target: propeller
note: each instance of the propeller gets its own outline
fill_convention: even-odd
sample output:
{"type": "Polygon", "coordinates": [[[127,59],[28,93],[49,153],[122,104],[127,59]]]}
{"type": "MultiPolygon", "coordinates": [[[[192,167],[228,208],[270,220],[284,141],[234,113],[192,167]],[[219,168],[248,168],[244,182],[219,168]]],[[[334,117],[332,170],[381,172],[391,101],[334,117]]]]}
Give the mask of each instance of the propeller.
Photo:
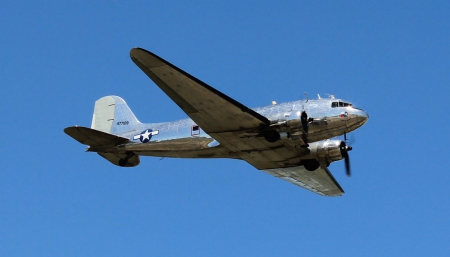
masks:
{"type": "MultiPolygon", "coordinates": [[[[345,163],[346,174],[349,178],[351,175],[351,169],[350,160],[348,152],[352,150],[352,147],[346,145],[346,138],[345,141],[343,141],[341,142],[340,147],[340,151],[345,163]]],[[[345,137],[345,135],[343,136],[345,137]]]]}
{"type": "Polygon", "coordinates": [[[351,133],[348,138],[348,139],[346,139],[346,135],[344,133],[344,139],[347,140],[346,143],[346,144],[350,145],[354,145],[356,142],[356,140],[355,133],[351,133]]]}

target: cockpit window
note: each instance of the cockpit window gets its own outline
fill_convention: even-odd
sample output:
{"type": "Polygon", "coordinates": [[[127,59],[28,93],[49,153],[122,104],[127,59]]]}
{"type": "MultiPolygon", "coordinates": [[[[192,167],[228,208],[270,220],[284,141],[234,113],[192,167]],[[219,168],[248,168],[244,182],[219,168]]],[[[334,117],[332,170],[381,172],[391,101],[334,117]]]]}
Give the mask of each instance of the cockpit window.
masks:
{"type": "Polygon", "coordinates": [[[340,102],[340,101],[338,102],[332,102],[331,108],[332,106],[332,108],[341,107],[348,107],[350,106],[351,108],[352,104],[344,102],[340,102]]]}

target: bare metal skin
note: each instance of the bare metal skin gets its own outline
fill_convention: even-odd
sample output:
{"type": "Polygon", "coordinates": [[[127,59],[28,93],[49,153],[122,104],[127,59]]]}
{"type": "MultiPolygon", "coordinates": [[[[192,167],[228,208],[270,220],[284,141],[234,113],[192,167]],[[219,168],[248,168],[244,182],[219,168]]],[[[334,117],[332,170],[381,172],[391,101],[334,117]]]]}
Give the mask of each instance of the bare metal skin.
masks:
{"type": "Polygon", "coordinates": [[[152,53],[140,48],[133,48],[130,53],[131,58],[144,73],[156,83],[190,118],[171,122],[157,123],[140,123],[123,99],[117,96],[106,96],[96,101],[91,128],[81,127],[68,127],[63,131],[81,143],[89,146],[88,151],[97,153],[117,166],[132,167],[140,164],[139,156],[173,157],[180,158],[229,158],[245,160],[258,169],[324,196],[338,196],[345,193],[327,168],[332,162],[344,159],[349,176],[350,168],[348,152],[352,149],[343,141],[331,138],[347,134],[362,126],[368,119],[368,114],[363,110],[353,107],[350,102],[332,97],[324,99],[297,101],[270,105],[251,109],[220,92],[152,53]]]}

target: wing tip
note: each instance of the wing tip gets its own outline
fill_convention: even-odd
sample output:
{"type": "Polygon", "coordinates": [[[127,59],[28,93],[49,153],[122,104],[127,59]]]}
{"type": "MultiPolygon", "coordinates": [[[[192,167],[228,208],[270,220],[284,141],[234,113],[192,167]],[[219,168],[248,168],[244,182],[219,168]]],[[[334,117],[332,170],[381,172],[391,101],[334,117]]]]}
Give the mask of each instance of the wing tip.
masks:
{"type": "Polygon", "coordinates": [[[130,55],[132,55],[132,53],[142,51],[147,51],[145,49],[138,47],[133,47],[130,51],[130,55]]]}
{"type": "Polygon", "coordinates": [[[160,57],[153,53],[143,48],[137,47],[133,47],[130,51],[130,56],[131,58],[135,58],[140,55],[145,54],[146,54],[150,55],[159,59],[161,59],[160,57]]]}
{"type": "Polygon", "coordinates": [[[162,58],[155,54],[145,49],[137,47],[135,47],[130,50],[130,57],[134,63],[138,65],[142,70],[144,68],[141,66],[145,66],[147,69],[150,68],[162,66],[170,64],[162,58]]]}

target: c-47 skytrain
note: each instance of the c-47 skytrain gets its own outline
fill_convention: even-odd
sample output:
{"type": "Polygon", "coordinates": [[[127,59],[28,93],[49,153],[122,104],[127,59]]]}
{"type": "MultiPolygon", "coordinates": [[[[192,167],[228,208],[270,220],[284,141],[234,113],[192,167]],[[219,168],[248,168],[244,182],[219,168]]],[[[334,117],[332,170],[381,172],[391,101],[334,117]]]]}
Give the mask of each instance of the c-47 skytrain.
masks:
{"type": "Polygon", "coordinates": [[[352,148],[346,144],[346,140],[331,139],[348,133],[362,126],[368,119],[368,114],[361,109],[355,107],[349,102],[332,97],[289,102],[251,109],[233,99],[152,53],[140,48],[133,48],[130,53],[131,60],[191,118],[171,122],[157,123],[140,123],[123,99],[117,96],[106,96],[96,101],[91,128],[75,126],[64,129],[65,133],[81,143],[89,146],[87,151],[96,152],[113,164],[124,167],[133,167],[140,163],[140,156],[192,158],[230,158],[244,160],[256,168],[274,176],[324,196],[341,196],[344,192],[327,168],[333,162],[344,159],[347,175],[350,175],[350,166],[348,153],[352,148]]]}

